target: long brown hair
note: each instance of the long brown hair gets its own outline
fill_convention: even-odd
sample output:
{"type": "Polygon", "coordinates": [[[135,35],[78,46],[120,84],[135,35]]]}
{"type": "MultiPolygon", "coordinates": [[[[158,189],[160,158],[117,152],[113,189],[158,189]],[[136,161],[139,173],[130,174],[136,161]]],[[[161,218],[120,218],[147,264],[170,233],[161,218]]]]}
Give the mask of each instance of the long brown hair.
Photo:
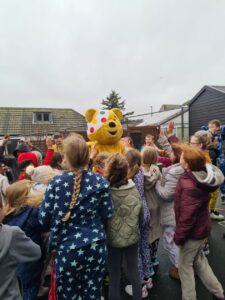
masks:
{"type": "Polygon", "coordinates": [[[128,178],[132,178],[131,179],[136,175],[140,168],[141,164],[141,155],[139,151],[135,149],[130,149],[132,150],[127,151],[125,155],[125,156],[127,160],[129,165],[128,178]]]}
{"type": "Polygon", "coordinates": [[[80,191],[80,187],[83,171],[88,164],[89,160],[89,150],[87,145],[84,139],[81,135],[77,134],[73,134],[65,139],[63,143],[64,155],[65,153],[64,159],[66,159],[68,164],[71,171],[74,172],[74,190],[70,203],[68,212],[66,213],[62,219],[62,221],[66,222],[70,219],[71,211],[75,205],[79,195],[80,191]]]}
{"type": "Polygon", "coordinates": [[[142,165],[145,169],[149,169],[152,164],[156,164],[157,162],[157,153],[156,149],[153,149],[155,148],[149,146],[145,146],[142,152],[141,151],[142,165]]]}

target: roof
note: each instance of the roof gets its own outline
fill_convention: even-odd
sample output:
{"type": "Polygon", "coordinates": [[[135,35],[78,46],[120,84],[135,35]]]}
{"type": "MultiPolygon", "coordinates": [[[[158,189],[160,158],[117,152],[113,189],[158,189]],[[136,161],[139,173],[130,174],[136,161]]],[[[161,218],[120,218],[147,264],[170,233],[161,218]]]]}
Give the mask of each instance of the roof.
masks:
{"type": "Polygon", "coordinates": [[[161,106],[159,111],[166,111],[180,108],[181,106],[182,105],[172,104],[165,104],[161,105],[161,106]]]}
{"type": "Polygon", "coordinates": [[[0,135],[3,135],[7,133],[13,135],[21,135],[25,136],[38,135],[43,135],[52,134],[56,132],[70,131],[74,131],[81,132],[86,131],[86,122],[84,116],[72,109],[40,108],[24,108],[18,107],[14,108],[10,107],[0,107],[0,135]],[[53,122],[45,123],[33,123],[33,113],[37,112],[48,112],[52,113],[53,122]]]}
{"type": "MultiPolygon", "coordinates": [[[[145,117],[143,122],[137,125],[138,127],[141,126],[158,126],[169,121],[169,120],[173,119],[181,114],[182,111],[180,107],[179,109],[175,109],[167,111],[158,112],[151,115],[150,114],[146,116],[145,117]]],[[[185,113],[188,109],[186,106],[184,109],[184,111],[185,113]]]]}
{"type": "Polygon", "coordinates": [[[189,106],[193,104],[204,91],[208,90],[212,92],[224,95],[225,98],[225,86],[214,86],[206,85],[204,86],[203,86],[201,90],[190,100],[189,105],[189,106]]]}

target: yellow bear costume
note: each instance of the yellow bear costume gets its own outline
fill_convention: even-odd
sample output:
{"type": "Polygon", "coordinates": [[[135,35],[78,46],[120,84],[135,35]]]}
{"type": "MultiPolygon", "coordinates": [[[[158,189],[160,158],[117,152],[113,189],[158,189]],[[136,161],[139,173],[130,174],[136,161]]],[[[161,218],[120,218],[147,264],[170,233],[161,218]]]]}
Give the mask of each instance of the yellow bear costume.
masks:
{"type": "Polygon", "coordinates": [[[87,136],[91,142],[97,142],[95,148],[96,154],[103,152],[118,153],[125,154],[125,150],[123,146],[120,141],[123,133],[123,129],[121,123],[122,117],[122,113],[119,109],[115,108],[110,110],[104,110],[88,109],[85,113],[85,117],[88,125],[87,132],[87,136]]]}

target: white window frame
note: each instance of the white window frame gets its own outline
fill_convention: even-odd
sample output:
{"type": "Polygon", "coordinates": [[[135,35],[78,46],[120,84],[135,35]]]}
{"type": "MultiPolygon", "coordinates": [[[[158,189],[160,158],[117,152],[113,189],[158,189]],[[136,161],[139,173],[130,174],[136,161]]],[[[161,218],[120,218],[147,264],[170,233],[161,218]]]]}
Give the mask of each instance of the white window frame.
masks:
{"type": "Polygon", "coordinates": [[[35,124],[49,124],[53,123],[53,119],[52,112],[33,112],[32,123],[35,124]],[[48,114],[49,116],[49,120],[47,121],[44,120],[44,114],[48,114]],[[41,119],[39,122],[37,119],[37,115],[39,114],[41,115],[41,119]]]}

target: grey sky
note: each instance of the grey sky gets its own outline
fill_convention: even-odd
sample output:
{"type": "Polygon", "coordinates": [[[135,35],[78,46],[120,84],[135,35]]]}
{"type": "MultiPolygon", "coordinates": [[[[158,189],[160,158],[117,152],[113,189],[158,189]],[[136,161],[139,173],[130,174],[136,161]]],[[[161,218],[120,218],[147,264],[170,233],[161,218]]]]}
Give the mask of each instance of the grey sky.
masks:
{"type": "Polygon", "coordinates": [[[225,41],[224,37],[225,19],[225,0],[82,0],[0,0],[0,106],[70,107],[82,113],[89,107],[100,107],[101,99],[108,95],[113,88],[126,100],[127,110],[134,110],[139,113],[150,111],[150,106],[157,110],[162,103],[181,103],[193,97],[204,84],[225,85],[225,41]]]}

